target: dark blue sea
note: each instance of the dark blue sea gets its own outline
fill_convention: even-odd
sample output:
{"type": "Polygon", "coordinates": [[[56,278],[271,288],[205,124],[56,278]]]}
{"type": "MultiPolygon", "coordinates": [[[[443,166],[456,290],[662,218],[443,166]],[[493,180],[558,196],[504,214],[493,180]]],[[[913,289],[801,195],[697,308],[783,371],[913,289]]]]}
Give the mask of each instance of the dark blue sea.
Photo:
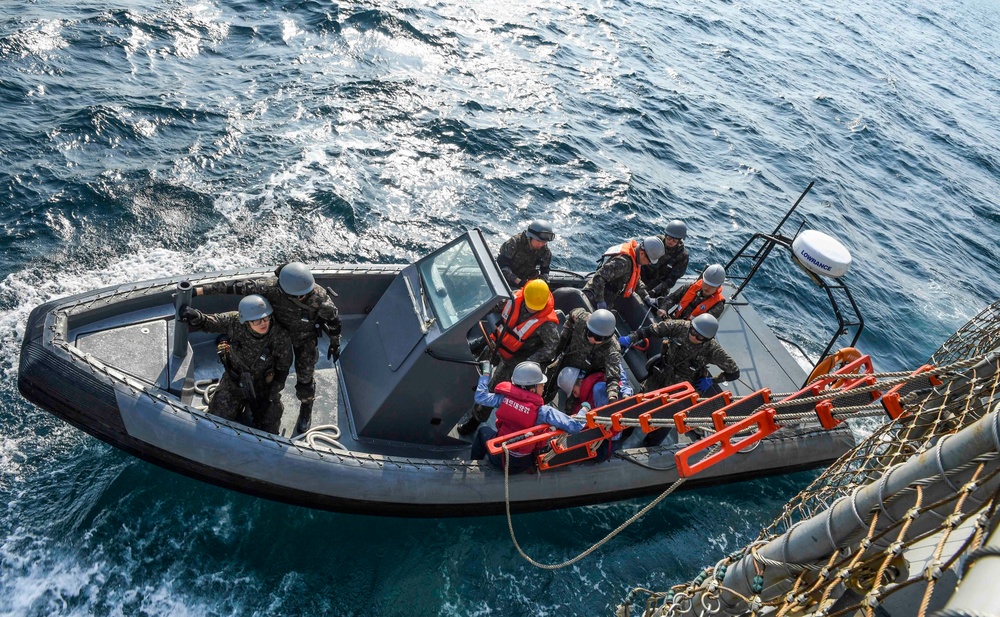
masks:
{"type": "MultiPolygon", "coordinates": [[[[953,331],[1000,294],[1000,5],[996,0],[764,3],[729,1],[330,2],[319,0],[0,0],[0,568],[0,615],[147,615],[168,616],[291,615],[398,616],[609,615],[633,586],[666,589],[752,539],[815,472],[674,495],[601,550],[572,567],[550,573],[524,562],[510,541],[505,518],[410,520],[334,514],[273,503],[200,483],[142,462],[76,430],[21,399],[15,386],[19,347],[28,311],[43,301],[111,284],[185,273],[287,261],[407,263],[469,227],[481,227],[495,246],[536,217],[557,226],[555,266],[586,272],[610,244],[660,231],[671,217],[687,220],[693,271],[729,257],[754,231],[770,231],[810,180],[817,183],[794,218],[841,239],[855,258],[847,279],[868,322],[860,343],[881,371],[918,366],[953,331]]],[[[763,271],[750,297],[776,330],[814,355],[823,349],[830,329],[825,297],[786,260],[763,271]]],[[[556,564],[586,549],[650,501],[642,500],[514,517],[518,539],[532,558],[556,564]]]]}

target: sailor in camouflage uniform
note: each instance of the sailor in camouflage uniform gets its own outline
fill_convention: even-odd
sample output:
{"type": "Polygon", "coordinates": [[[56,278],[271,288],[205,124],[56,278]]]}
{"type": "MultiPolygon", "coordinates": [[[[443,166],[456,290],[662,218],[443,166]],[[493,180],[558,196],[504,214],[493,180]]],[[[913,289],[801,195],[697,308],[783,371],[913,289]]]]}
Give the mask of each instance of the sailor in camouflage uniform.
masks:
{"type": "MultiPolygon", "coordinates": [[[[619,339],[619,343],[626,347],[645,338],[662,337],[661,354],[648,364],[649,374],[644,385],[644,391],[648,392],[671,385],[687,381],[704,395],[718,382],[737,380],[741,370],[732,358],[714,338],[718,330],[718,321],[713,315],[705,313],[690,320],[671,320],[658,322],[619,339]],[[713,364],[721,368],[723,372],[719,377],[711,378],[707,366],[713,364]]],[[[644,437],[643,446],[654,446],[662,444],[671,429],[661,428],[653,431],[644,437]]]]}
{"type": "Polygon", "coordinates": [[[640,267],[657,263],[664,253],[663,240],[653,235],[641,241],[630,240],[610,248],[603,255],[601,264],[583,288],[583,292],[595,309],[613,309],[618,298],[628,298],[634,293],[645,303],[654,308],[655,300],[649,296],[640,276],[640,267]]]}
{"type": "Polygon", "coordinates": [[[556,353],[557,361],[550,365],[551,385],[546,392],[546,400],[550,400],[555,393],[556,377],[563,367],[575,367],[583,371],[582,376],[597,372],[604,372],[609,403],[621,398],[622,364],[621,349],[615,336],[615,316],[609,311],[600,309],[591,314],[586,309],[576,308],[569,314],[563,327],[556,353]]]}
{"type": "Polygon", "coordinates": [[[657,263],[641,266],[641,278],[651,296],[661,296],[669,292],[680,278],[685,274],[689,263],[689,255],[684,243],[687,231],[686,223],[679,220],[672,220],[667,224],[665,234],[661,237],[665,250],[664,256],[657,263]]]}
{"type": "Polygon", "coordinates": [[[550,224],[540,221],[533,221],[525,231],[515,235],[502,244],[496,261],[511,290],[523,287],[530,280],[539,278],[547,283],[550,271],[550,265],[552,256],[547,244],[556,237],[550,224]]]}
{"type": "Polygon", "coordinates": [[[220,282],[195,289],[195,295],[231,293],[242,294],[258,294],[268,299],[274,308],[274,319],[289,332],[294,349],[296,380],[296,395],[301,404],[294,434],[304,433],[309,428],[315,395],[314,371],[318,356],[318,341],[321,331],[327,333],[330,339],[328,358],[336,362],[340,354],[341,322],[338,309],[326,289],[316,284],[311,271],[303,263],[291,262],[277,269],[274,276],[250,280],[236,281],[230,286],[220,282]]]}
{"type": "Polygon", "coordinates": [[[741,372],[734,360],[714,338],[718,330],[718,320],[710,314],[704,313],[691,321],[681,320],[660,321],[619,339],[620,345],[628,346],[645,338],[662,338],[660,359],[649,366],[650,370],[643,390],[648,392],[667,386],[687,381],[704,394],[716,382],[737,380],[741,372]],[[723,375],[714,379],[709,376],[708,364],[714,364],[723,370],[723,375]]]}
{"type": "Polygon", "coordinates": [[[252,295],[240,300],[239,311],[207,315],[186,305],[181,308],[179,317],[195,330],[221,334],[219,352],[225,371],[209,403],[208,412],[227,420],[236,420],[257,429],[278,434],[283,409],[280,394],[284,387],[293,358],[292,344],[288,334],[281,326],[271,322],[272,306],[260,295],[252,295]]]}

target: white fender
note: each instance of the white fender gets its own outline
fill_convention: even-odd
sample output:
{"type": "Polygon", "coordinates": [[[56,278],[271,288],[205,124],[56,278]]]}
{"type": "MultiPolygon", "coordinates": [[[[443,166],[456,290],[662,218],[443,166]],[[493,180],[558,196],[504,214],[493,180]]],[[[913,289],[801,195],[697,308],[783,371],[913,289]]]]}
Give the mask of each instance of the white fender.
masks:
{"type": "Polygon", "coordinates": [[[824,233],[813,230],[804,230],[792,241],[792,251],[795,258],[802,267],[817,275],[838,278],[846,274],[852,264],[852,258],[847,248],[838,240],[824,233]]]}

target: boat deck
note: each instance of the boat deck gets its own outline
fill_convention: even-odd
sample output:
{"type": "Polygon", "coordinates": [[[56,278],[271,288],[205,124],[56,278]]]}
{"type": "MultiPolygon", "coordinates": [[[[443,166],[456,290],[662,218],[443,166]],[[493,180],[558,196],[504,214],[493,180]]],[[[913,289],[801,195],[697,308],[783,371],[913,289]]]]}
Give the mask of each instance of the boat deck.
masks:
{"type": "MultiPolygon", "coordinates": [[[[75,332],[71,338],[82,351],[109,363],[115,364],[134,376],[165,388],[172,382],[166,367],[170,353],[173,332],[172,307],[165,306],[137,313],[118,315],[111,319],[94,322],[75,332]]],[[[728,305],[720,321],[719,341],[741,368],[741,378],[727,387],[737,396],[744,396],[766,386],[774,393],[797,391],[805,379],[805,372],[743,296],[739,303],[728,305]]],[[[332,425],[340,428],[339,442],[352,451],[418,458],[459,459],[468,457],[468,439],[455,438],[454,444],[429,446],[354,437],[346,393],[337,368],[326,358],[328,339],[324,336],[319,339],[319,361],[316,366],[317,396],[313,412],[312,427],[332,425]]],[[[196,383],[218,379],[221,369],[215,350],[215,335],[193,332],[191,336],[193,375],[196,383]]],[[[292,436],[300,407],[294,391],[295,377],[293,371],[282,394],[285,411],[283,415],[280,434],[287,437],[292,436]]],[[[361,314],[343,315],[343,346],[347,345],[365,317],[361,314]]],[[[183,402],[201,406],[206,405],[199,393],[183,402]]],[[[474,384],[469,385],[469,404],[471,409],[474,384]]],[[[635,387],[637,382],[630,369],[629,377],[635,387]]]]}

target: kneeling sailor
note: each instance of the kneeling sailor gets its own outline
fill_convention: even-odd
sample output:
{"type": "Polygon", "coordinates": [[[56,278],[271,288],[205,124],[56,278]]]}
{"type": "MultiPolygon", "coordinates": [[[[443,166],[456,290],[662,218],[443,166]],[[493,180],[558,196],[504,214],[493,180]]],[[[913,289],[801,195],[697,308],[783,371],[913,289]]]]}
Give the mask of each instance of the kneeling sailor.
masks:
{"type": "MultiPolygon", "coordinates": [[[[585,425],[548,405],[544,405],[541,394],[547,379],[539,364],[532,362],[523,362],[515,367],[510,380],[499,383],[492,394],[488,389],[489,375],[485,374],[480,377],[475,396],[476,403],[485,407],[496,408],[496,430],[488,426],[479,426],[471,450],[471,458],[476,461],[486,458],[495,466],[503,468],[503,456],[489,454],[486,443],[493,438],[517,432],[539,424],[548,424],[569,433],[578,433],[585,425]]],[[[514,445],[509,448],[510,458],[509,473],[514,474],[529,470],[534,466],[536,446],[530,445],[518,447],[514,445]]]]}

